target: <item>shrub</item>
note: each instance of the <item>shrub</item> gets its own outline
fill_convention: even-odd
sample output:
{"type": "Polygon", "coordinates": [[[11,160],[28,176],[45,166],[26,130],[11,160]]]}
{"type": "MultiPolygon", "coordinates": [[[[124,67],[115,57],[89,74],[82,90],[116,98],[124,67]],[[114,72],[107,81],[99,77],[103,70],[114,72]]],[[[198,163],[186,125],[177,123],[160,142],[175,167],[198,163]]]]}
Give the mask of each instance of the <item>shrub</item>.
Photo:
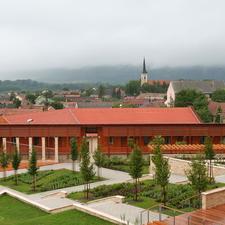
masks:
{"type": "Polygon", "coordinates": [[[134,188],[132,184],[130,183],[122,183],[120,184],[106,185],[102,185],[91,190],[91,194],[92,193],[94,197],[99,197],[101,198],[110,196],[115,195],[122,195],[126,197],[130,197],[133,196],[134,190],[134,188]]]}

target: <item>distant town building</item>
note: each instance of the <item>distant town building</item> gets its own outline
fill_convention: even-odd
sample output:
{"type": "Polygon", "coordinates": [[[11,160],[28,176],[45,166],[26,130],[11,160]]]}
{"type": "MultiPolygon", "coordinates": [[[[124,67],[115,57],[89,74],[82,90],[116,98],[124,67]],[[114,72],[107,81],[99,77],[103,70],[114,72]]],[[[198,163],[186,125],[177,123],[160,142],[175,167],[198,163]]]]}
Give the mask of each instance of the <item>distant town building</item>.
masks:
{"type": "Polygon", "coordinates": [[[221,117],[220,118],[220,123],[225,123],[225,103],[223,102],[216,102],[210,101],[208,107],[210,111],[214,118],[215,121],[217,114],[220,108],[221,112],[219,116],[221,117]]]}
{"type": "Polygon", "coordinates": [[[171,82],[168,80],[149,80],[148,73],[146,68],[145,57],[143,60],[143,67],[140,79],[141,83],[141,86],[145,84],[154,85],[158,84],[161,85],[167,84],[165,85],[167,85],[171,82]]]}
{"type": "Polygon", "coordinates": [[[146,69],[145,58],[143,60],[143,68],[141,76],[141,86],[146,83],[148,82],[148,74],[146,69]]]}
{"type": "Polygon", "coordinates": [[[167,106],[171,106],[175,102],[176,94],[177,93],[183,90],[188,89],[193,89],[197,91],[201,92],[208,96],[209,96],[216,90],[225,88],[225,84],[224,81],[208,80],[180,80],[178,81],[171,81],[168,88],[167,93],[167,99],[165,103],[167,106]]]}

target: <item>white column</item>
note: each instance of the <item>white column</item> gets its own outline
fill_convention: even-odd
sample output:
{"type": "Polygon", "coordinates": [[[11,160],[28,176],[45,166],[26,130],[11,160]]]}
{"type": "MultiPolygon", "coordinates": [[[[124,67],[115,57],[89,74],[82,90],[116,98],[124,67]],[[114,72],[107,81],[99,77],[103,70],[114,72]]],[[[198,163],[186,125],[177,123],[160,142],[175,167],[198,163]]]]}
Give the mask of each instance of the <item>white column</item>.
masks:
{"type": "Polygon", "coordinates": [[[31,156],[33,143],[33,138],[31,137],[29,137],[29,158],[31,156]]]}
{"type": "Polygon", "coordinates": [[[20,150],[20,141],[19,137],[16,137],[16,148],[19,154],[20,150]]]}
{"type": "Polygon", "coordinates": [[[7,139],[6,138],[2,138],[3,151],[6,152],[7,150],[7,139]]]}
{"type": "Polygon", "coordinates": [[[59,161],[58,152],[58,137],[55,137],[55,162],[58,162],[59,161]]]}
{"type": "Polygon", "coordinates": [[[45,161],[46,159],[46,142],[45,137],[42,137],[42,160],[45,161]]]}

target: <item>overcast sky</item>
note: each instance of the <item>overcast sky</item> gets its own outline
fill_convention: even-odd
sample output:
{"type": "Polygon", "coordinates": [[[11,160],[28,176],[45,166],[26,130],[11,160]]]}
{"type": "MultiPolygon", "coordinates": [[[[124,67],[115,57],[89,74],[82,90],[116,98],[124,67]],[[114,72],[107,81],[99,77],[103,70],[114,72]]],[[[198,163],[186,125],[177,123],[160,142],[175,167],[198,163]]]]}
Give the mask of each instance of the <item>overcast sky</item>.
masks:
{"type": "Polygon", "coordinates": [[[148,63],[153,67],[168,66],[199,65],[225,65],[225,0],[0,0],[0,71],[51,68],[75,68],[85,66],[123,64],[139,64],[144,55],[148,63]]]}

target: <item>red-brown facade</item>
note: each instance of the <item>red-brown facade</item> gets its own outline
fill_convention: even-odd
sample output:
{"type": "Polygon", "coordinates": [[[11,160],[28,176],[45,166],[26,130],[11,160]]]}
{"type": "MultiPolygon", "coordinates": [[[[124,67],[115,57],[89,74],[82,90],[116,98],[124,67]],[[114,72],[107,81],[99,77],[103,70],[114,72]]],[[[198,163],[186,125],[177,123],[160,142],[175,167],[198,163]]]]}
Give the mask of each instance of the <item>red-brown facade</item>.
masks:
{"type": "MultiPolygon", "coordinates": [[[[79,145],[83,137],[90,136],[98,137],[98,141],[103,152],[109,155],[122,154],[129,154],[130,150],[127,143],[129,138],[133,138],[140,146],[144,153],[149,153],[150,151],[148,145],[154,136],[159,135],[163,136],[165,139],[165,144],[174,144],[178,142],[184,142],[187,144],[203,144],[205,136],[212,136],[214,145],[224,143],[225,139],[225,124],[166,124],[144,125],[98,125],[80,125],[62,124],[58,125],[56,124],[52,125],[20,124],[0,124],[0,146],[3,147],[3,138],[5,138],[7,143],[7,152],[11,153],[13,150],[16,143],[15,139],[19,137],[19,148],[21,153],[25,159],[28,155],[29,149],[29,138],[32,138],[32,144],[37,150],[39,157],[41,157],[42,142],[42,138],[45,137],[46,155],[46,159],[54,159],[55,137],[58,137],[58,151],[59,157],[64,159],[69,158],[70,150],[70,137],[76,137],[79,145]]],[[[182,151],[181,154],[189,152],[182,151]]],[[[169,150],[165,153],[171,153],[169,150]]]]}

